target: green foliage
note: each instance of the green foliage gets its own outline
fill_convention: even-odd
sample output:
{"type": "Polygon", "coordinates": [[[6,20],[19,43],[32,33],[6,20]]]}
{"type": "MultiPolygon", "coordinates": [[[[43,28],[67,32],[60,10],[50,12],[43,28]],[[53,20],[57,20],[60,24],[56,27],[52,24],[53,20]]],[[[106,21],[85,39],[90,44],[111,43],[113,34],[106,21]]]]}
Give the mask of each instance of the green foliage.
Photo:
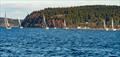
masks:
{"type": "Polygon", "coordinates": [[[111,6],[99,5],[95,5],[93,6],[83,6],[73,7],[59,8],[47,8],[43,10],[37,11],[32,12],[30,15],[31,19],[32,18],[39,16],[42,16],[43,14],[45,15],[47,20],[56,19],[61,19],[61,20],[65,19],[67,23],[68,26],[72,25],[77,26],[82,25],[80,24],[85,24],[87,21],[89,24],[93,24],[92,23],[97,26],[99,26],[103,25],[103,19],[104,21],[105,19],[108,24],[106,25],[110,25],[111,19],[113,18],[116,25],[120,24],[120,6],[111,6]],[[107,18],[108,20],[106,20],[107,18]]]}

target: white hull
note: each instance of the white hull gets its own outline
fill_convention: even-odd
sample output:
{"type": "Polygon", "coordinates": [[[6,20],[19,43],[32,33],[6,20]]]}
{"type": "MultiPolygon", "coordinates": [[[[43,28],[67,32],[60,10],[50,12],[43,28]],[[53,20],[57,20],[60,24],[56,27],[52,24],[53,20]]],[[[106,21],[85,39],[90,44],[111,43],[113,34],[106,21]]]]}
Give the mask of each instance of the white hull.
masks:
{"type": "Polygon", "coordinates": [[[106,28],[104,29],[107,31],[110,29],[106,28]]]}
{"type": "Polygon", "coordinates": [[[54,29],[57,29],[55,26],[54,29]]]}
{"type": "Polygon", "coordinates": [[[6,27],[6,29],[12,29],[12,27],[6,27]]]}
{"type": "Polygon", "coordinates": [[[118,29],[113,29],[113,31],[116,31],[118,29]]]}
{"type": "Polygon", "coordinates": [[[49,29],[49,27],[44,28],[47,29],[49,29]]]}
{"type": "Polygon", "coordinates": [[[23,29],[23,27],[20,27],[20,29],[23,29]]]}
{"type": "Polygon", "coordinates": [[[81,27],[77,27],[77,29],[81,29],[81,27]]]}
{"type": "Polygon", "coordinates": [[[84,29],[91,29],[88,27],[83,27],[85,28],[81,28],[84,29]]]}
{"type": "Polygon", "coordinates": [[[67,27],[63,28],[66,29],[70,29],[67,27]]]}

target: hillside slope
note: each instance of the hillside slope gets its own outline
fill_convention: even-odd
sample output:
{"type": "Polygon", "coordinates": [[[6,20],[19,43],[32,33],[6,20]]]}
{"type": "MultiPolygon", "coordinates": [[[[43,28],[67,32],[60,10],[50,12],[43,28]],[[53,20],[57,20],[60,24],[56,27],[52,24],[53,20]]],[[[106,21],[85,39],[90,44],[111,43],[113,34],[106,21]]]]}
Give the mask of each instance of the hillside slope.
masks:
{"type": "Polygon", "coordinates": [[[111,24],[111,20],[114,19],[115,27],[118,28],[120,24],[120,6],[114,6],[98,5],[95,5],[91,6],[78,6],[74,7],[58,8],[45,8],[44,10],[34,11],[30,14],[26,16],[26,17],[22,23],[22,26],[27,27],[44,27],[43,15],[45,15],[46,19],[47,26],[52,27],[64,27],[64,19],[66,22],[67,27],[75,27],[80,26],[82,27],[87,26],[96,28],[103,27],[103,20],[105,20],[108,27],[112,27],[110,26],[111,24]],[[85,23],[88,22],[88,24],[85,23]]]}

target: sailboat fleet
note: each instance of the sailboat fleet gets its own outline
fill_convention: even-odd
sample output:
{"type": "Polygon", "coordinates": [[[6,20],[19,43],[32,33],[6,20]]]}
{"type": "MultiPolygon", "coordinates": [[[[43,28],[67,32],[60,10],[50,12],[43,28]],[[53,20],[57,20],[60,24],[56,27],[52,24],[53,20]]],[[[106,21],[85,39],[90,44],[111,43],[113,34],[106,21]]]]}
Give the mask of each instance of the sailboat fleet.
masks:
{"type": "Polygon", "coordinates": [[[115,31],[118,30],[114,28],[114,20],[112,18],[111,25],[112,28],[107,28],[105,20],[103,21],[104,25],[104,28],[106,31],[111,30],[115,31]]]}
{"type": "MultiPolygon", "coordinates": [[[[5,11],[5,16],[4,20],[5,28],[8,29],[12,29],[12,27],[9,22],[8,18],[6,18],[6,13],[5,11]]],[[[21,26],[21,23],[20,19],[18,19],[19,27],[20,29],[24,28],[21,26]]]]}
{"type": "MultiPolygon", "coordinates": [[[[106,21],[104,19],[103,22],[104,30],[109,31],[110,30],[114,31],[118,30],[114,28],[114,20],[112,18],[111,23],[111,28],[107,28],[106,23],[106,21]]],[[[8,18],[6,18],[6,13],[5,11],[5,16],[4,23],[5,21],[4,25],[5,23],[5,28],[7,29],[11,29],[12,27],[9,22],[8,18]]],[[[43,15],[43,20],[45,27],[45,29],[49,29],[49,27],[48,27],[46,22],[45,15],[43,15]]],[[[21,21],[22,20],[18,19],[19,27],[20,29],[24,29],[23,28],[21,25],[21,21]]],[[[69,29],[66,24],[65,18],[64,20],[64,29],[69,29]]],[[[86,26],[83,28],[82,28],[79,26],[78,25],[77,29],[91,29],[87,27],[86,26]]],[[[53,20],[54,29],[58,29],[55,27],[55,21],[53,20]]],[[[86,24],[87,24],[87,23],[86,22],[86,24]]]]}

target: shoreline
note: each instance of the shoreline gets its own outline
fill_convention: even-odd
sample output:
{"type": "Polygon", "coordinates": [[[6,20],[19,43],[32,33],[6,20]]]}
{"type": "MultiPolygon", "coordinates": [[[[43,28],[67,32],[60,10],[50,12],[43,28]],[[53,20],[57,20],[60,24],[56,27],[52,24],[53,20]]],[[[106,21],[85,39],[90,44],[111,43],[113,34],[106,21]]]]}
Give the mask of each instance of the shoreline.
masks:
{"type": "MultiPolygon", "coordinates": [[[[81,28],[68,28],[70,27],[64,28],[56,28],[58,27],[54,28],[49,28],[49,29],[37,27],[24,27],[23,29],[31,28],[34,29],[38,29],[36,28],[41,29],[46,29],[47,30],[52,29],[56,30],[59,29],[70,30],[74,29],[79,30],[102,30],[109,31],[113,31],[113,29],[112,28],[108,28],[108,30],[107,30],[104,28],[88,28],[90,27],[86,28],[85,27],[81,28]]],[[[19,27],[15,26],[17,27],[12,27],[12,29],[17,28],[21,29],[19,28],[21,27],[19,27]]],[[[119,31],[120,29],[120,28],[118,29],[114,30],[116,31],[119,31]]],[[[6,28],[4,27],[0,27],[1,28],[6,28]]]]}

